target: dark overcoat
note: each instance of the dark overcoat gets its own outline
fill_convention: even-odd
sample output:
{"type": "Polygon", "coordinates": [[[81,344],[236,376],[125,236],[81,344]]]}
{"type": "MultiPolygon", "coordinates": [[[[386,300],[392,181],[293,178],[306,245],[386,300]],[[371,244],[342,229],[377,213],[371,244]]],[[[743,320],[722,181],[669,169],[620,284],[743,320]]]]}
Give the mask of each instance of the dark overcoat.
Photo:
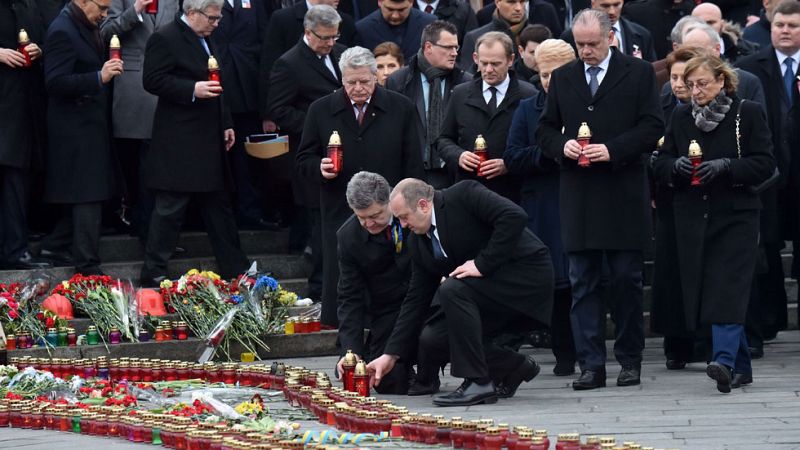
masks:
{"type": "Polygon", "coordinates": [[[418,335],[431,303],[443,277],[447,277],[455,268],[472,259],[483,277],[469,277],[458,279],[478,295],[487,297],[525,317],[546,325],[550,323],[553,291],[553,273],[548,249],[526,226],[526,214],[518,205],[471,180],[465,180],[434,194],[434,210],[442,248],[448,257],[442,262],[434,258],[430,239],[425,235],[412,235],[409,241],[412,269],[410,285],[385,353],[405,357],[416,350],[411,344],[418,335]]]}
{"type": "Polygon", "coordinates": [[[686,323],[690,331],[699,324],[728,323],[744,323],[757,256],[760,200],[759,196],[748,191],[747,186],[756,185],[770,177],[775,166],[769,130],[763,110],[757,103],[747,101],[742,105],[740,129],[741,157],[737,156],[736,116],[739,100],[735,100],[723,121],[711,132],[703,132],[695,125],[690,105],[680,105],[674,111],[659,156],[654,165],[654,173],[659,183],[676,187],[673,199],[676,237],[686,323]],[[704,161],[730,157],[730,172],[706,186],[690,186],[688,179],[673,176],[673,164],[678,157],[688,155],[688,147],[693,139],[702,147],[704,161]]]}
{"type": "MultiPolygon", "coordinates": [[[[447,21],[455,25],[458,31],[458,42],[462,42],[466,33],[478,27],[476,15],[469,3],[465,0],[439,0],[433,13],[439,20],[447,21]]],[[[413,8],[419,9],[419,4],[413,1],[413,8]]]]}
{"type": "Polygon", "coordinates": [[[477,177],[477,171],[468,172],[459,167],[458,162],[459,156],[465,151],[473,151],[476,137],[481,134],[487,143],[487,159],[503,158],[508,135],[514,113],[521,100],[535,96],[537,92],[533,85],[517,79],[509,72],[511,78],[504,99],[498,104],[495,113],[490,115],[489,108],[483,95],[482,77],[477,77],[470,82],[457,86],[452,95],[437,143],[438,150],[447,165],[457,171],[456,180],[474,179],[479,181],[490,189],[518,203],[520,192],[520,177],[515,174],[507,174],[488,180],[484,177],[477,177]]]}
{"type": "Polygon", "coordinates": [[[390,41],[394,42],[400,46],[406,62],[420,50],[420,37],[423,29],[438,18],[434,15],[425,13],[417,9],[412,8],[406,22],[398,27],[391,26],[383,17],[379,9],[371,13],[356,23],[356,35],[355,44],[371,50],[383,42],[390,41]],[[398,38],[397,34],[398,28],[402,33],[402,37],[398,38]]]}
{"type": "MultiPolygon", "coordinates": [[[[634,45],[642,52],[642,59],[650,62],[654,62],[658,59],[653,41],[653,37],[647,29],[636,23],[621,16],[618,22],[623,34],[624,54],[631,56],[635,50],[634,45]]],[[[561,39],[566,41],[575,48],[574,36],[571,29],[567,29],[561,35],[561,39]]]]}
{"type": "Polygon", "coordinates": [[[354,174],[363,170],[380,174],[392,185],[407,177],[422,178],[423,174],[417,130],[415,125],[414,108],[410,101],[400,94],[386,90],[377,86],[366,110],[363,124],[359,126],[351,103],[342,89],[319,99],[312,104],[307,113],[301,142],[296,161],[296,169],[302,177],[321,182],[320,196],[324,275],[323,284],[323,304],[333,309],[323,311],[323,323],[336,323],[336,288],[338,276],[338,268],[336,256],[336,231],[352,213],[346,202],[345,194],[347,183],[354,174]],[[327,155],[327,144],[333,131],[337,131],[341,138],[343,155],[343,168],[337,177],[331,180],[323,180],[320,171],[320,160],[327,155]]]}
{"type": "MultiPolygon", "coordinates": [[[[209,192],[223,190],[232,186],[224,146],[224,130],[234,126],[223,96],[207,99],[194,98],[195,82],[208,80],[208,54],[201,44],[200,39],[178,16],[174,22],[153,33],[147,43],[143,77],[144,89],[159,97],[154,119],[152,139],[144,164],[145,182],[149,189],[182,192],[209,192]]],[[[206,39],[212,54],[214,50],[213,43],[206,39]]]]}
{"type": "Polygon", "coordinates": [[[567,251],[598,250],[643,250],[650,237],[649,195],[642,155],[653,150],[663,131],[663,122],[652,66],[648,62],[621,54],[613,48],[608,71],[594,96],[590,92],[585,76],[584,62],[577,60],[559,68],[552,74],[546,106],[538,127],[537,136],[544,153],[561,164],[560,189],[560,211],[563,239],[567,251]],[[576,161],[563,156],[564,143],[576,138],[581,122],[587,122],[592,132],[591,142],[606,144],[610,154],[611,162],[597,162],[586,168],[578,167],[576,161]]]}
{"type": "Polygon", "coordinates": [[[108,200],[119,191],[118,164],[112,150],[109,107],[110,93],[108,86],[101,83],[99,73],[106,59],[102,48],[98,48],[92,30],[72,17],[68,11],[69,4],[53,21],[48,31],[44,53],[45,79],[48,96],[47,122],[48,144],[45,163],[47,180],[44,196],[45,202],[58,203],[84,203],[108,200]]]}

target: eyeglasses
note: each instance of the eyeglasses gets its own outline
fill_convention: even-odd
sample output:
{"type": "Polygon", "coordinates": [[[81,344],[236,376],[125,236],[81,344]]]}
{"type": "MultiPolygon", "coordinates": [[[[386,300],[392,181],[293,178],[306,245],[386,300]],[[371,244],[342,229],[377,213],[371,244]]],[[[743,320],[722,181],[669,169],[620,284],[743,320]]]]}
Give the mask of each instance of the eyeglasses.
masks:
{"type": "Polygon", "coordinates": [[[322,41],[331,41],[329,40],[337,41],[340,37],[341,35],[339,34],[327,36],[321,36],[318,34],[313,30],[309,30],[316,38],[322,41]]]}
{"type": "Polygon", "coordinates": [[[458,52],[461,46],[457,45],[443,45],[433,42],[430,43],[434,46],[439,47],[449,52],[453,51],[458,52]]]}
{"type": "Polygon", "coordinates": [[[110,6],[108,6],[102,5],[97,2],[94,0],[89,0],[97,6],[100,12],[105,12],[109,10],[110,8],[110,6]]]}
{"type": "Polygon", "coordinates": [[[687,81],[684,83],[687,88],[687,89],[692,90],[696,87],[700,90],[706,90],[708,87],[714,80],[699,80],[695,82],[687,81]]]}
{"type": "Polygon", "coordinates": [[[217,16],[213,16],[209,15],[202,11],[198,10],[195,11],[204,16],[205,16],[210,23],[214,23],[219,21],[221,20],[223,16],[221,15],[217,16]]]}

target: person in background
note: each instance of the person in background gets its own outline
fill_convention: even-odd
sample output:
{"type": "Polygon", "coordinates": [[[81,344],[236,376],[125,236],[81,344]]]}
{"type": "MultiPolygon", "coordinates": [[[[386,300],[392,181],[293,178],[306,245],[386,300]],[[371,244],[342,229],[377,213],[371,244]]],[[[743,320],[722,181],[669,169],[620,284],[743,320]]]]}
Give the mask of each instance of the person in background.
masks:
{"type": "Polygon", "coordinates": [[[415,0],[413,6],[418,9],[426,13],[435,15],[439,20],[443,20],[451,23],[456,27],[458,40],[462,43],[466,33],[478,27],[477,18],[468,1],[464,0],[415,0]]]}
{"type": "Polygon", "coordinates": [[[412,7],[412,0],[378,0],[378,10],[373,12],[356,23],[356,45],[368,48],[375,48],[378,44],[388,41],[394,42],[401,47],[405,61],[409,60],[419,49],[419,37],[425,26],[437,19],[435,15],[426,13],[412,7]]]}
{"type": "Polygon", "coordinates": [[[551,31],[543,25],[537,24],[529,25],[520,33],[519,38],[518,50],[520,57],[515,59],[513,67],[514,71],[519,79],[528,81],[539,89],[542,85],[539,81],[535,52],[540,43],[553,37],[551,31]]]}
{"type": "Polygon", "coordinates": [[[386,85],[386,81],[390,75],[404,67],[404,59],[402,51],[398,45],[393,42],[384,42],[375,47],[373,53],[376,59],[377,68],[378,84],[384,88],[386,85]]]}

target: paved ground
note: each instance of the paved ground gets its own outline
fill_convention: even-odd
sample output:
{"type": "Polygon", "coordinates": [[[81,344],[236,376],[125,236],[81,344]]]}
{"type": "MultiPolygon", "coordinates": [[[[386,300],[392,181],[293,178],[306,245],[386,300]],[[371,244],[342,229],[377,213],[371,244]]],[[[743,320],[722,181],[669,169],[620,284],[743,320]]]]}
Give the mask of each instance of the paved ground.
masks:
{"type": "MultiPolygon", "coordinates": [[[[712,381],[706,378],[703,364],[693,364],[683,371],[666,371],[660,349],[661,339],[649,339],[647,343],[642,386],[619,388],[613,385],[618,369],[609,364],[609,388],[577,393],[568,387],[572,379],[553,376],[551,372],[554,361],[552,355],[543,350],[531,350],[543,367],[542,373],[533,381],[521,387],[514,398],[500,401],[496,405],[446,409],[434,407],[428,398],[386,396],[396,403],[408,406],[411,410],[469,418],[491,417],[499,421],[545,428],[552,434],[577,431],[583,434],[615,435],[619,441],[633,441],[658,448],[679,448],[683,450],[730,450],[800,449],[800,331],[782,332],[776,340],[768,344],[765,358],[755,362],[754,385],[727,395],[718,393],[712,381]]],[[[123,441],[93,438],[50,432],[2,429],[0,433],[0,449],[96,449],[100,448],[129,449],[144,448],[123,441]]],[[[327,357],[287,360],[288,363],[329,372],[336,359],[327,357]]],[[[443,390],[454,389],[461,381],[446,376],[443,390]]]]}

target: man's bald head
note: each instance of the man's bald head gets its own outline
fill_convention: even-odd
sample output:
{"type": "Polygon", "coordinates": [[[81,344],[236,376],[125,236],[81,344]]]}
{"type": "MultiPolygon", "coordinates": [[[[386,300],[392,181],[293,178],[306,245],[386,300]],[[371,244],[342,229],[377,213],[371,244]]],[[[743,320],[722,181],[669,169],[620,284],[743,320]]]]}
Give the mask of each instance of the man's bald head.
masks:
{"type": "Polygon", "coordinates": [[[724,22],[723,22],[721,9],[716,5],[712,3],[701,3],[694,8],[692,12],[692,16],[699,18],[714,29],[717,33],[721,33],[724,22]]]}
{"type": "Polygon", "coordinates": [[[720,56],[720,50],[719,35],[709,26],[703,25],[691,28],[684,34],[683,41],[681,48],[688,47],[703,49],[718,57],[720,56]]]}

